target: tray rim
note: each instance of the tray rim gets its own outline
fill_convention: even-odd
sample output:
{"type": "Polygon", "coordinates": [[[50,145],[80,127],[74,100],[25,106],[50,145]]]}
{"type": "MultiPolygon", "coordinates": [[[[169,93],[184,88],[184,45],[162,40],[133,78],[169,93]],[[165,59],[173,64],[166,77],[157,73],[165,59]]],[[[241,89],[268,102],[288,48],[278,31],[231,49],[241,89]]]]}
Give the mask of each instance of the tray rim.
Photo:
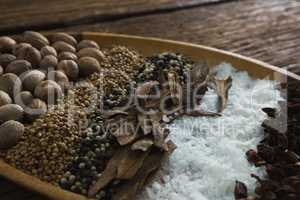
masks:
{"type": "MultiPolygon", "coordinates": [[[[297,75],[286,70],[269,64],[258,60],[227,51],[207,46],[190,43],[158,38],[150,37],[135,36],[131,35],[110,33],[92,32],[82,32],[80,33],[74,33],[74,35],[83,39],[93,39],[97,38],[101,40],[107,39],[111,42],[112,41],[119,41],[124,40],[128,42],[140,42],[141,44],[145,43],[152,43],[164,45],[169,45],[175,47],[187,48],[196,49],[200,52],[201,51],[206,52],[225,57],[235,60],[240,61],[246,61],[246,63],[250,64],[259,68],[264,68],[277,75],[273,78],[281,82],[285,81],[287,77],[289,77],[300,80],[300,76],[297,75]]],[[[9,180],[32,191],[33,191],[51,199],[60,200],[91,200],[84,196],[80,195],[61,189],[46,182],[44,182],[33,176],[27,174],[11,166],[4,161],[0,157],[0,175],[9,180]]]]}

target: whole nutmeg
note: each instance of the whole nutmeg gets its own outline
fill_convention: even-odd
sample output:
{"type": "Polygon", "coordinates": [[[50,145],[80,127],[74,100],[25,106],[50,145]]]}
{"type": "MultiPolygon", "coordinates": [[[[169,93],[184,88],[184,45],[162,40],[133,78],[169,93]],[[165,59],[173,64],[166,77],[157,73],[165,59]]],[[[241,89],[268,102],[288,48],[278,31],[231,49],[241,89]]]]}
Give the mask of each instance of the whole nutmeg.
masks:
{"type": "Polygon", "coordinates": [[[12,98],[17,94],[22,91],[22,83],[19,77],[16,75],[12,73],[7,73],[0,76],[0,90],[4,91],[5,92],[10,95],[11,99],[12,98]]]}
{"type": "Polygon", "coordinates": [[[97,59],[100,64],[104,62],[107,62],[107,58],[106,57],[103,53],[103,52],[98,49],[92,48],[83,48],[85,49],[81,49],[77,54],[78,58],[85,57],[92,57],[96,59],[97,59]]]}
{"type": "Polygon", "coordinates": [[[0,107],[7,104],[11,104],[12,103],[12,99],[10,97],[6,92],[2,91],[0,91],[0,107]]]}
{"type": "Polygon", "coordinates": [[[61,97],[62,97],[63,93],[61,87],[55,82],[51,80],[45,80],[47,81],[43,81],[35,88],[34,93],[35,97],[40,98],[40,99],[45,101],[49,104],[55,104],[57,99],[61,97]]]}
{"type": "Polygon", "coordinates": [[[3,36],[4,37],[0,37],[0,52],[3,53],[11,53],[13,50],[14,46],[16,43],[16,41],[9,37],[3,36]]]}
{"type": "Polygon", "coordinates": [[[76,46],[77,42],[75,38],[69,34],[65,33],[55,33],[51,35],[50,34],[49,38],[52,43],[54,43],[58,41],[62,41],[69,44],[73,46],[76,46]]]}
{"type": "Polygon", "coordinates": [[[54,43],[53,42],[52,47],[58,52],[56,53],[67,52],[75,53],[76,51],[75,47],[74,47],[71,45],[65,42],[61,41],[58,41],[54,43]]]}
{"type": "Polygon", "coordinates": [[[94,48],[99,49],[99,48],[98,44],[94,41],[90,40],[83,40],[79,42],[77,46],[77,49],[78,51],[85,48],[94,48]]]}
{"type": "Polygon", "coordinates": [[[9,64],[8,65],[5,70],[6,73],[13,73],[17,75],[19,75],[31,69],[32,68],[31,63],[27,62],[29,61],[23,60],[15,60],[13,61],[9,64]]]}
{"type": "Polygon", "coordinates": [[[15,56],[11,54],[4,54],[0,55],[0,65],[5,69],[8,64],[15,60],[16,60],[16,56],[15,56]]]}
{"type": "Polygon", "coordinates": [[[91,57],[84,57],[80,58],[78,63],[80,76],[84,76],[82,77],[88,76],[96,72],[100,72],[101,70],[100,64],[99,63],[95,58],[91,57]]]}
{"type": "Polygon", "coordinates": [[[50,73],[49,71],[47,78],[48,76],[48,80],[52,80],[56,82],[62,89],[66,89],[69,85],[69,80],[65,73],[61,71],[51,71],[50,73]]]}
{"type": "Polygon", "coordinates": [[[27,121],[31,122],[33,121],[42,115],[44,115],[47,111],[47,104],[43,101],[37,98],[36,98],[31,101],[31,102],[25,109],[25,115],[27,121]]]}
{"type": "Polygon", "coordinates": [[[33,31],[28,31],[24,32],[23,36],[24,42],[31,44],[32,46],[38,49],[40,49],[45,46],[50,44],[49,43],[49,42],[47,38],[41,34],[37,32],[33,31]]]}
{"type": "Polygon", "coordinates": [[[45,56],[42,60],[40,64],[40,69],[47,71],[55,70],[57,66],[58,62],[57,58],[55,56],[51,55],[46,55],[48,56],[45,56]]]}
{"type": "Polygon", "coordinates": [[[79,68],[77,64],[77,63],[72,60],[62,60],[64,61],[60,61],[58,65],[57,69],[64,72],[70,80],[76,80],[78,78],[79,72],[79,68]]]}
{"type": "Polygon", "coordinates": [[[70,60],[77,61],[78,58],[77,58],[76,54],[69,52],[62,52],[58,55],[58,59],[59,61],[66,60],[70,60]]]}
{"type": "Polygon", "coordinates": [[[22,82],[24,90],[25,90],[29,91],[34,92],[35,87],[46,78],[46,75],[42,72],[38,70],[33,70],[26,72],[21,75],[20,78],[22,82]]]}
{"type": "Polygon", "coordinates": [[[7,104],[0,107],[0,124],[4,123],[5,122],[10,120],[19,121],[21,122],[23,119],[24,111],[22,107],[16,104],[7,104]]]}
{"type": "Polygon", "coordinates": [[[2,75],[4,71],[1,65],[0,66],[0,77],[2,75]]]}
{"type": "Polygon", "coordinates": [[[32,102],[34,98],[31,92],[27,91],[23,91],[21,92],[15,96],[14,101],[16,104],[20,105],[23,109],[27,107],[25,106],[27,106],[32,102]]]}
{"type": "Polygon", "coordinates": [[[57,56],[57,52],[56,51],[53,47],[49,46],[44,46],[41,50],[40,52],[42,57],[44,57],[48,55],[51,55],[56,57],[57,56]]]}
{"type": "Polygon", "coordinates": [[[15,45],[13,50],[13,54],[16,55],[20,54],[19,53],[19,50],[24,47],[32,47],[32,45],[28,43],[19,43],[15,45]]]}
{"type": "Polygon", "coordinates": [[[30,47],[26,46],[28,47],[23,47],[20,49],[19,50],[17,56],[18,59],[23,59],[29,61],[32,65],[33,68],[37,68],[41,60],[41,55],[39,51],[35,48],[34,47],[30,47]]]}
{"type": "Polygon", "coordinates": [[[11,120],[4,123],[0,126],[0,149],[7,149],[12,147],[18,143],[24,133],[25,128],[23,124],[19,122],[11,120]]]}

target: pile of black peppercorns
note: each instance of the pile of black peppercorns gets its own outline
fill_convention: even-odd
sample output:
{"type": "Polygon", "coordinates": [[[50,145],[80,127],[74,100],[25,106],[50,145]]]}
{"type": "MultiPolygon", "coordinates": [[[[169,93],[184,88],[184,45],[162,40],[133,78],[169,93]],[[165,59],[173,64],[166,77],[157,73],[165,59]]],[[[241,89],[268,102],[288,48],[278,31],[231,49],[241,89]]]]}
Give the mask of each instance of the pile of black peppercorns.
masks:
{"type": "MultiPolygon", "coordinates": [[[[97,113],[87,129],[85,129],[86,133],[86,136],[81,143],[79,152],[76,158],[68,168],[67,172],[65,173],[63,177],[60,181],[60,186],[65,189],[69,190],[73,192],[81,194],[86,195],[90,187],[101,175],[105,168],[107,163],[113,154],[115,148],[117,144],[112,136],[108,133],[106,133],[103,124],[101,117],[97,113]]],[[[112,190],[108,190],[104,191],[100,191],[95,198],[100,199],[109,199],[111,195],[112,190]]]]}
{"type": "Polygon", "coordinates": [[[182,55],[183,54],[169,52],[165,52],[151,57],[147,57],[145,65],[142,69],[144,70],[140,72],[138,76],[138,82],[144,82],[150,80],[157,80],[164,72],[168,72],[172,71],[177,72],[178,75],[179,73],[180,83],[184,83],[187,77],[187,74],[193,63],[193,62],[182,55]]]}

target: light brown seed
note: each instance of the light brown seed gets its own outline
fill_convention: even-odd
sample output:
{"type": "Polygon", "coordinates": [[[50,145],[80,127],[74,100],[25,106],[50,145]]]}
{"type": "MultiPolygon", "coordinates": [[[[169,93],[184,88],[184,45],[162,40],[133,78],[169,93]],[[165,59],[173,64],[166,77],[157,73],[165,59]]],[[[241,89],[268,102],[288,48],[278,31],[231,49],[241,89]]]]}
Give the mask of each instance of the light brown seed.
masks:
{"type": "Polygon", "coordinates": [[[53,47],[49,46],[45,46],[41,49],[40,53],[41,51],[41,56],[44,57],[48,55],[50,55],[57,56],[57,52],[56,51],[53,47]]]}
{"type": "Polygon", "coordinates": [[[26,72],[21,75],[20,78],[23,84],[23,88],[28,91],[34,92],[35,87],[46,78],[46,75],[42,72],[38,70],[32,70],[27,72],[26,72]]]}
{"type": "Polygon", "coordinates": [[[6,73],[13,73],[17,75],[19,75],[31,69],[32,68],[31,63],[27,62],[29,61],[23,60],[15,60],[13,61],[9,64],[8,65],[5,70],[6,73]]]}
{"type": "Polygon", "coordinates": [[[23,91],[21,92],[17,95],[15,96],[14,100],[16,104],[20,105],[23,109],[32,102],[34,98],[31,92],[27,91],[23,91]]]}
{"type": "Polygon", "coordinates": [[[24,111],[22,107],[16,104],[7,104],[0,107],[0,124],[1,124],[7,121],[12,120],[19,121],[20,123],[23,119],[24,111]]]}
{"type": "Polygon", "coordinates": [[[31,47],[32,45],[28,43],[19,43],[15,45],[13,49],[13,53],[14,55],[18,55],[19,54],[19,50],[24,47],[31,47]]]}
{"type": "Polygon", "coordinates": [[[47,104],[43,101],[37,98],[34,98],[31,103],[25,108],[25,112],[26,120],[28,120],[30,122],[34,121],[36,119],[42,115],[44,115],[47,111],[47,104]]]}
{"type": "Polygon", "coordinates": [[[53,45],[52,43],[52,47],[56,49],[57,53],[66,52],[68,52],[75,53],[76,51],[75,47],[74,47],[71,45],[65,42],[61,41],[59,41],[55,42],[53,45]]]}
{"type": "Polygon", "coordinates": [[[75,38],[69,34],[65,33],[55,33],[51,35],[50,34],[49,38],[52,44],[53,43],[54,43],[58,41],[62,41],[69,44],[73,46],[76,46],[77,42],[75,38]]]}
{"type": "Polygon", "coordinates": [[[0,107],[7,104],[11,104],[12,103],[12,99],[10,97],[6,92],[2,91],[0,91],[0,107]]]}
{"type": "Polygon", "coordinates": [[[52,71],[48,73],[48,76],[47,76],[49,80],[53,80],[54,81],[63,89],[67,88],[69,84],[69,80],[65,73],[61,71],[59,71],[55,70],[57,71],[52,71]]]}
{"type": "Polygon", "coordinates": [[[33,31],[27,31],[25,32],[24,32],[23,36],[24,42],[31,44],[32,46],[38,49],[40,49],[45,46],[50,44],[49,43],[49,42],[47,38],[40,33],[33,31]]]}
{"type": "Polygon", "coordinates": [[[24,125],[16,121],[11,120],[4,123],[0,126],[0,149],[7,149],[15,145],[21,138],[24,132],[24,125]]]}
{"type": "Polygon", "coordinates": [[[32,65],[33,68],[37,68],[41,60],[41,55],[39,51],[36,48],[27,46],[28,47],[23,47],[20,49],[19,50],[17,56],[18,59],[23,59],[29,61],[32,65]]]}
{"type": "Polygon", "coordinates": [[[100,72],[101,70],[100,64],[99,63],[95,58],[89,57],[84,57],[80,58],[78,63],[80,76],[84,76],[82,77],[88,76],[96,72],[100,72]]]}
{"type": "Polygon", "coordinates": [[[59,62],[60,61],[65,60],[72,60],[77,61],[78,58],[77,58],[76,54],[69,52],[61,52],[58,57],[59,62]]]}
{"type": "Polygon", "coordinates": [[[77,49],[78,51],[85,48],[94,48],[99,49],[99,45],[94,41],[90,40],[83,40],[79,42],[77,46],[77,49]]]}
{"type": "Polygon", "coordinates": [[[13,50],[13,48],[16,43],[16,41],[9,37],[5,36],[1,37],[0,38],[0,52],[3,53],[11,53],[13,50]]]}
{"type": "Polygon", "coordinates": [[[85,57],[92,57],[96,59],[97,59],[100,64],[104,62],[107,62],[107,59],[103,53],[103,52],[98,49],[94,48],[83,48],[85,49],[81,49],[77,54],[78,58],[85,57]]]}
{"type": "Polygon", "coordinates": [[[70,80],[77,80],[79,73],[79,68],[76,62],[72,60],[63,60],[59,62],[57,69],[64,72],[70,80]]]}
{"type": "Polygon", "coordinates": [[[15,60],[16,60],[16,56],[15,56],[11,54],[4,54],[0,55],[0,65],[5,69],[8,64],[15,60]]]}
{"type": "Polygon", "coordinates": [[[1,90],[9,94],[11,98],[12,98],[20,92],[22,91],[22,83],[20,79],[17,75],[11,73],[7,73],[0,76],[0,90],[1,90]]]}
{"type": "Polygon", "coordinates": [[[51,55],[46,55],[48,56],[45,56],[42,60],[40,64],[40,69],[47,72],[47,71],[51,71],[56,69],[58,62],[57,58],[55,56],[51,55]]]}
{"type": "Polygon", "coordinates": [[[35,97],[40,98],[40,99],[45,101],[49,104],[55,104],[57,99],[61,97],[62,97],[63,93],[61,87],[55,82],[51,80],[45,80],[47,81],[42,81],[42,82],[38,84],[34,91],[34,93],[35,97]]]}

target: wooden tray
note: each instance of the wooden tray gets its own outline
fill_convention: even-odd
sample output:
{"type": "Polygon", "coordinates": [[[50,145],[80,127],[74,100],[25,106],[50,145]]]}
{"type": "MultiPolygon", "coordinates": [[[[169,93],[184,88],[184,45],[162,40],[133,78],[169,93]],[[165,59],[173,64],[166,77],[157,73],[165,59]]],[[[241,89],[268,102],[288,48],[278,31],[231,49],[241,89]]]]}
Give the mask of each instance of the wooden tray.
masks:
{"type": "MultiPolygon", "coordinates": [[[[296,74],[289,73],[282,69],[256,60],[232,53],[204,46],[187,43],[173,41],[153,38],[149,38],[134,36],[122,35],[106,33],[96,33],[86,32],[79,34],[74,34],[81,39],[91,39],[97,41],[101,47],[107,47],[113,45],[122,45],[131,47],[136,49],[146,56],[165,51],[171,51],[184,54],[195,60],[203,59],[208,61],[209,66],[214,66],[219,63],[226,62],[232,64],[235,68],[249,72],[252,77],[261,79],[265,78],[279,81],[280,82],[285,82],[288,75],[290,77],[299,78],[296,74]]],[[[0,160],[0,175],[20,185],[37,192],[51,199],[60,200],[87,200],[88,198],[61,189],[44,182],[43,182],[36,178],[26,174],[8,165],[4,161],[0,160]]]]}

